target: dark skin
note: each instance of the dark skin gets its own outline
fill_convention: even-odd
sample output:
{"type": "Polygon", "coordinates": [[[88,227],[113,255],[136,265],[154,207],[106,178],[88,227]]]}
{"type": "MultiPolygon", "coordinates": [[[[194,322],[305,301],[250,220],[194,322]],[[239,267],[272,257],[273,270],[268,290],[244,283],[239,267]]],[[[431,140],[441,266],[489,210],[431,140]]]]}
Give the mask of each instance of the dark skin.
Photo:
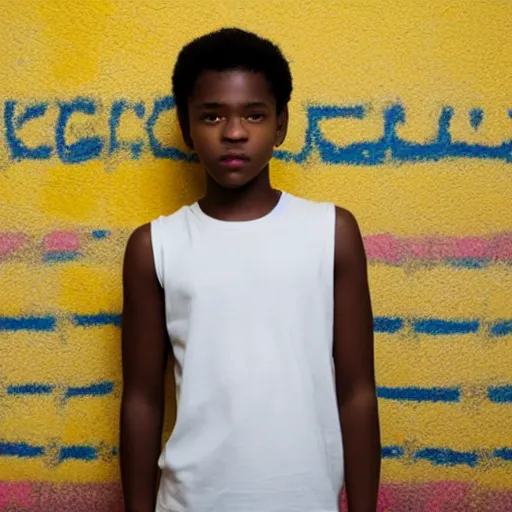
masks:
{"type": "MultiPolygon", "coordinates": [[[[288,118],[286,107],[278,115],[275,99],[263,75],[246,71],[235,70],[226,72],[206,71],[201,74],[189,99],[187,115],[179,118],[185,141],[198,155],[206,171],[207,181],[206,195],[199,203],[206,214],[222,220],[233,221],[253,220],[271,212],[281,193],[271,187],[268,164],[273,150],[285,140],[288,118]]],[[[121,412],[121,468],[126,512],[154,512],[158,479],[157,461],[160,453],[164,403],[164,376],[169,344],[166,332],[164,294],[156,278],[151,244],[150,225],[146,224],[135,231],[127,243],[123,274],[124,297],[122,341],[123,373],[124,385],[121,412]]],[[[344,441],[345,484],[350,512],[374,512],[376,508],[380,468],[380,437],[374,373],[372,310],[368,285],[366,259],[361,236],[356,220],[347,210],[336,208],[334,288],[334,356],[338,405],[344,441]]]]}
{"type": "Polygon", "coordinates": [[[349,512],[376,512],[380,473],[381,445],[374,371],[373,340],[373,318],[368,283],[366,257],[361,235],[355,218],[346,210],[337,207],[336,213],[334,287],[334,348],[335,378],[339,412],[344,444],[345,484],[349,512]]]}
{"type": "Polygon", "coordinates": [[[163,292],[156,277],[153,259],[149,225],[144,225],[136,230],[129,239],[126,250],[123,273],[123,300],[122,347],[123,385],[120,425],[120,456],[125,512],[154,512],[155,508],[158,476],[157,460],[160,453],[164,411],[164,377],[169,343],[166,332],[163,292]]]}

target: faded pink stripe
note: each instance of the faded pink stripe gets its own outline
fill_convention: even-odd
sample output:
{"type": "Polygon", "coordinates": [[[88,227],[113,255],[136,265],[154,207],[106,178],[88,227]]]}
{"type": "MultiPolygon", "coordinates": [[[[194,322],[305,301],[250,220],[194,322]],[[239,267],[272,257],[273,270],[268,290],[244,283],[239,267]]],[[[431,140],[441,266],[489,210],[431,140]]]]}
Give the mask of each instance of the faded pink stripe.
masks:
{"type": "Polygon", "coordinates": [[[388,234],[381,234],[379,235],[372,235],[365,237],[364,241],[367,257],[371,260],[375,260],[398,264],[402,259],[402,253],[399,240],[388,234]]]}
{"type": "Polygon", "coordinates": [[[25,241],[25,237],[21,234],[9,233],[0,233],[0,256],[7,255],[20,249],[25,241]]]}
{"type": "Polygon", "coordinates": [[[10,510],[27,510],[31,511],[36,509],[34,508],[36,504],[34,498],[34,484],[27,482],[0,482],[0,511],[2,512],[10,510]]]}
{"type": "Polygon", "coordinates": [[[78,251],[80,243],[78,234],[72,232],[62,231],[57,231],[49,234],[45,236],[44,241],[44,248],[46,252],[69,251],[78,251]]]}
{"type": "Polygon", "coordinates": [[[447,237],[432,237],[425,240],[425,244],[429,245],[430,250],[428,259],[436,261],[437,260],[441,260],[449,258],[453,258],[453,255],[456,250],[456,246],[458,239],[447,237]]]}
{"type": "MultiPolygon", "coordinates": [[[[438,512],[442,511],[465,512],[472,510],[480,512],[510,512],[512,508],[512,489],[492,490],[477,486],[469,482],[456,482],[447,481],[427,483],[387,483],[382,485],[380,490],[378,512],[402,512],[408,510],[416,512],[438,512]]],[[[30,512],[122,512],[122,497],[119,483],[77,484],[56,484],[40,482],[0,482],[0,512],[10,512],[15,509],[30,512]]],[[[344,501],[342,510],[347,511],[344,501]]]]}
{"type": "Polygon", "coordinates": [[[402,253],[406,259],[431,260],[432,258],[432,252],[431,248],[432,244],[432,239],[428,238],[410,238],[406,239],[401,239],[401,249],[402,253]]]}
{"type": "MultiPolygon", "coordinates": [[[[448,259],[487,259],[493,261],[512,262],[512,233],[504,233],[486,237],[407,237],[401,238],[388,234],[369,235],[364,239],[367,256],[370,261],[378,261],[390,264],[400,264],[408,260],[429,261],[440,261],[448,259]]],[[[43,242],[45,252],[78,251],[80,247],[80,237],[79,233],[68,231],[56,231],[45,235],[43,242]]],[[[0,233],[0,256],[7,255],[17,251],[26,243],[27,239],[24,235],[16,233],[0,233]]]]}
{"type": "Polygon", "coordinates": [[[453,239],[453,258],[487,258],[489,242],[482,238],[472,237],[453,239]]]}
{"type": "Polygon", "coordinates": [[[40,499],[38,508],[28,512],[46,512],[50,511],[69,512],[123,512],[121,486],[117,483],[79,484],[66,483],[64,484],[39,484],[39,495],[40,499]]]}
{"type": "Polygon", "coordinates": [[[485,259],[512,262],[512,234],[507,233],[487,238],[479,237],[408,237],[399,239],[387,234],[372,235],[365,238],[365,246],[369,260],[378,261],[394,264],[409,260],[436,261],[447,259],[485,259]]]}
{"type": "Polygon", "coordinates": [[[512,261],[512,233],[506,233],[494,236],[490,241],[489,246],[489,253],[488,257],[498,260],[507,261],[512,261]]]}
{"type": "MultiPolygon", "coordinates": [[[[377,512],[401,512],[405,511],[424,512],[466,512],[470,511],[487,512],[510,512],[512,508],[512,489],[500,490],[491,490],[466,482],[447,481],[443,482],[421,483],[386,483],[381,486],[377,512]]],[[[343,503],[342,512],[347,512],[346,503],[343,503]]]]}
{"type": "Polygon", "coordinates": [[[437,512],[443,510],[443,509],[452,511],[461,510],[467,510],[469,505],[468,500],[471,487],[467,484],[459,482],[440,482],[434,486],[426,502],[424,510],[426,512],[437,512]]]}

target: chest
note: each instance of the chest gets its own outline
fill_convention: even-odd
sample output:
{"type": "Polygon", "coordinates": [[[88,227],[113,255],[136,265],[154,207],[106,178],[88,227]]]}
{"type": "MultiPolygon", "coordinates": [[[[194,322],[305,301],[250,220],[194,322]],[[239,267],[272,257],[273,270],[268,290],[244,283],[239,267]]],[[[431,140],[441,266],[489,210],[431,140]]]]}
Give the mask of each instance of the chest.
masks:
{"type": "Polygon", "coordinates": [[[166,297],[176,306],[181,307],[201,306],[212,309],[219,307],[237,309],[245,306],[270,307],[278,307],[284,303],[291,304],[314,293],[318,286],[322,286],[323,277],[326,273],[326,260],[323,256],[322,248],[310,243],[308,237],[297,231],[284,230],[262,237],[249,234],[238,235],[231,233],[214,236],[192,238],[185,243],[167,269],[166,297]]]}

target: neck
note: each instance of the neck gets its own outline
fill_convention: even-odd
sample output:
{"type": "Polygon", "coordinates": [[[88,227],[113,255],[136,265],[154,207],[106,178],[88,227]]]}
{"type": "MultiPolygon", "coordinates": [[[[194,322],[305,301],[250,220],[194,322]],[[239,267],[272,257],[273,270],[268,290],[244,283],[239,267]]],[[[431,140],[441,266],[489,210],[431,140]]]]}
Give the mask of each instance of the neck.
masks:
{"type": "Polygon", "coordinates": [[[269,172],[268,167],[255,178],[244,186],[232,189],[221,187],[207,174],[206,189],[206,196],[199,201],[202,210],[209,216],[222,220],[242,221],[247,220],[253,220],[263,216],[270,212],[276,205],[280,196],[280,192],[272,188],[269,177],[269,172]]]}

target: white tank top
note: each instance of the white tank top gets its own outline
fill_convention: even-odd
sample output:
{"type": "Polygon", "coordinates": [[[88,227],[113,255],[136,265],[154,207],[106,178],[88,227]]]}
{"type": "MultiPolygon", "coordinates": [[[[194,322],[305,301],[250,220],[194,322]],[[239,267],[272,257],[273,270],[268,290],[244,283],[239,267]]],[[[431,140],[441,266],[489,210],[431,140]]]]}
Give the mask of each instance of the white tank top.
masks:
{"type": "Polygon", "coordinates": [[[178,404],[176,425],[159,458],[161,473],[156,512],[338,512],[338,497],[343,481],[343,453],[332,366],[335,205],[305,200],[283,193],[276,207],[266,216],[252,221],[234,222],[217,220],[206,215],[196,203],[152,222],[151,228],[156,274],[165,292],[166,322],[174,353],[178,404]]]}

